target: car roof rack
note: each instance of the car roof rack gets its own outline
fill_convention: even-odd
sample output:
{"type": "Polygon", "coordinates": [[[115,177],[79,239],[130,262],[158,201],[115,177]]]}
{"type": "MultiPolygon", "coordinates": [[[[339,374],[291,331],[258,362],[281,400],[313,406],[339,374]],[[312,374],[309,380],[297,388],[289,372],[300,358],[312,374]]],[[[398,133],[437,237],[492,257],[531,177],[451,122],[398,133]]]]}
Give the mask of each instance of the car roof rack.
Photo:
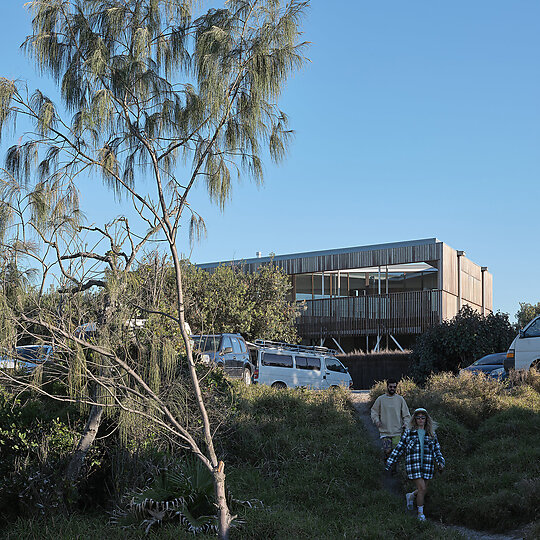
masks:
{"type": "Polygon", "coordinates": [[[255,345],[259,347],[275,348],[286,349],[298,352],[302,352],[319,353],[325,354],[336,355],[338,350],[320,346],[312,346],[293,344],[285,342],[273,341],[272,340],[256,339],[254,342],[255,345]]]}

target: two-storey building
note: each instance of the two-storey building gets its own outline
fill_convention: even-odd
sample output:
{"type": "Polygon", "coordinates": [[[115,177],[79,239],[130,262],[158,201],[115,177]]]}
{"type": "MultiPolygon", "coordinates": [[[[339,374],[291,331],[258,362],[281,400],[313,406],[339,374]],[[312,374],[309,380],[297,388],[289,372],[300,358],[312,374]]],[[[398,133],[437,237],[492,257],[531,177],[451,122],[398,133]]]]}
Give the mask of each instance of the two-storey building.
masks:
{"type": "Polygon", "coordinates": [[[298,331],[304,340],[338,347],[348,351],[354,349],[370,350],[385,347],[409,347],[415,337],[434,324],[453,317],[465,304],[484,314],[492,312],[492,277],[485,266],[480,266],[468,259],[463,251],[457,251],[435,238],[411,241],[254,258],[241,261],[228,261],[204,264],[198,266],[209,271],[220,265],[237,265],[247,272],[255,272],[261,265],[274,264],[290,276],[292,299],[299,303],[298,331]]]}

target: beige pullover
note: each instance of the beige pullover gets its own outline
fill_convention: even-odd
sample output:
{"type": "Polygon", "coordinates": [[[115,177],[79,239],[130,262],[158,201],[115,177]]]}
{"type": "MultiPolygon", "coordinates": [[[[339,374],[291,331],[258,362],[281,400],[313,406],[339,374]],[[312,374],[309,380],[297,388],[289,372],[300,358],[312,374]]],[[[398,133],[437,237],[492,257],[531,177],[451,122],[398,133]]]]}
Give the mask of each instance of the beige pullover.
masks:
{"type": "Polygon", "coordinates": [[[376,399],[371,409],[371,418],[374,424],[379,420],[382,424],[379,428],[381,438],[399,436],[402,434],[402,428],[407,425],[410,418],[410,413],[404,398],[401,395],[395,394],[391,396],[387,394],[383,394],[376,399]]]}

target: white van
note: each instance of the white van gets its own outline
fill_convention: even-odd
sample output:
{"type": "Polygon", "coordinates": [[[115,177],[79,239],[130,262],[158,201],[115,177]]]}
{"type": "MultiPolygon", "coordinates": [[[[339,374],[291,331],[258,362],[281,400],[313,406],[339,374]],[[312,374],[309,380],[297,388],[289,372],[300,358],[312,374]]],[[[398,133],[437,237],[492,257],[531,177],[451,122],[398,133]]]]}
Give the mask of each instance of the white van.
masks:
{"type": "Polygon", "coordinates": [[[275,388],[296,387],[304,387],[316,389],[323,389],[337,387],[352,388],[352,379],[347,370],[335,356],[335,351],[324,347],[304,346],[264,340],[256,340],[252,352],[252,362],[256,362],[253,377],[253,383],[270,385],[275,388]]]}
{"type": "Polygon", "coordinates": [[[537,316],[521,330],[511,344],[508,350],[504,366],[506,371],[513,369],[519,370],[523,369],[527,370],[531,367],[535,367],[540,370],[540,316],[537,316]]]}

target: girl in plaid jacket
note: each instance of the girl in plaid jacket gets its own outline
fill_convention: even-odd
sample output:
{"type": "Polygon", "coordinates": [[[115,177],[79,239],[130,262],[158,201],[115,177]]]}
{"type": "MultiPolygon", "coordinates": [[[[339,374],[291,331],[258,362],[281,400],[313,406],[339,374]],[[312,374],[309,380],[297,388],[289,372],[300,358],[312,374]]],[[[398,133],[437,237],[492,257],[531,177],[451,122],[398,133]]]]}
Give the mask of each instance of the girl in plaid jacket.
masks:
{"type": "Polygon", "coordinates": [[[414,412],[410,421],[410,429],[405,430],[399,442],[387,460],[386,471],[390,469],[397,461],[403,452],[405,452],[406,464],[406,471],[408,478],[414,481],[416,488],[413,492],[406,494],[407,508],[413,510],[415,495],[418,511],[418,519],[425,522],[425,517],[423,512],[424,500],[427,489],[428,482],[433,476],[436,463],[439,470],[443,470],[445,463],[435,431],[436,425],[424,408],[418,408],[414,412]]]}

